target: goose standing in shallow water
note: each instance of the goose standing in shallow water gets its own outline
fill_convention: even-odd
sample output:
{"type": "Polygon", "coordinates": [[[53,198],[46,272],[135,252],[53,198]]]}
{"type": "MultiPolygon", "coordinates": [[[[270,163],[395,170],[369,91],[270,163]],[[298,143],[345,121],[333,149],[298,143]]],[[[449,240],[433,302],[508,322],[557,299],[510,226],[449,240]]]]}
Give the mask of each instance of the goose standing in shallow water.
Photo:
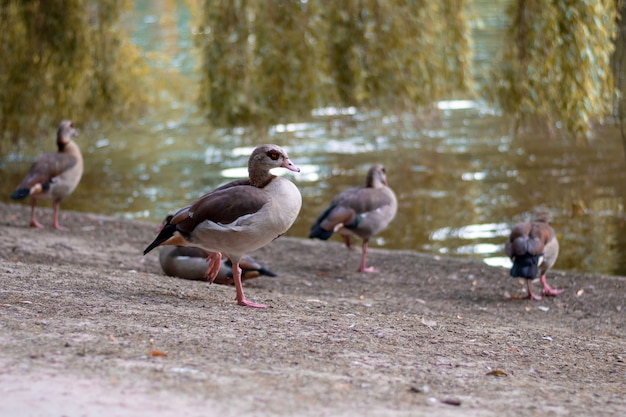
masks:
{"type": "Polygon", "coordinates": [[[536,277],[539,271],[544,295],[549,296],[555,296],[565,291],[553,289],[547,284],[546,273],[555,263],[559,253],[559,244],[555,233],[549,222],[548,215],[540,215],[534,221],[519,223],[514,226],[505,245],[506,254],[513,260],[513,265],[510,271],[510,275],[515,278],[525,278],[527,283],[527,298],[531,299],[540,300],[542,296],[532,293],[531,283],[536,277]]]}
{"type": "Polygon", "coordinates": [[[233,279],[236,290],[236,300],[239,305],[260,308],[268,306],[246,300],[242,287],[240,261],[245,253],[261,248],[286,232],[295,221],[301,208],[302,200],[299,190],[292,182],[274,175],[269,171],[273,168],[282,167],[295,172],[301,171],[291,161],[285,151],[277,145],[263,145],[255,148],[249,159],[248,166],[249,178],[230,182],[206,194],[189,206],[179,210],[165,225],[157,237],[144,251],[144,255],[159,245],[190,246],[199,247],[208,252],[207,279],[212,282],[219,272],[222,254],[229,258],[233,265],[233,279]]]}
{"type": "Polygon", "coordinates": [[[83,173],[83,158],[79,148],[72,138],[78,136],[72,122],[66,119],[60,123],[57,132],[57,141],[58,152],[42,154],[31,166],[29,172],[17,189],[11,194],[11,198],[15,200],[31,197],[31,221],[30,226],[40,228],[44,226],[36,220],[35,211],[37,200],[53,199],[53,228],[61,230],[68,230],[59,225],[58,216],[61,201],[72,193],[78,185],[83,173]]]}
{"type": "Polygon", "coordinates": [[[383,165],[375,164],[369,170],[366,177],[366,186],[350,188],[336,196],[329,207],[319,216],[311,228],[309,237],[327,240],[335,231],[341,234],[347,247],[351,248],[351,235],[363,239],[361,260],[358,270],[360,272],[378,272],[375,268],[366,266],[367,251],[370,238],[385,229],[397,214],[397,200],[394,191],[389,188],[385,169],[383,165]]]}

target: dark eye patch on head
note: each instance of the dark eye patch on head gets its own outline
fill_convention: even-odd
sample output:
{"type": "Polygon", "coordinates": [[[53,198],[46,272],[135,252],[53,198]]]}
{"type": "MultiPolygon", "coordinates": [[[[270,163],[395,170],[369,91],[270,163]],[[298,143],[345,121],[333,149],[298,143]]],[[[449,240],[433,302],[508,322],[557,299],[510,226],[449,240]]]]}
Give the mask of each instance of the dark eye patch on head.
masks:
{"type": "Polygon", "coordinates": [[[280,153],[274,150],[272,150],[267,152],[268,157],[269,157],[273,160],[278,160],[280,156],[280,153]]]}

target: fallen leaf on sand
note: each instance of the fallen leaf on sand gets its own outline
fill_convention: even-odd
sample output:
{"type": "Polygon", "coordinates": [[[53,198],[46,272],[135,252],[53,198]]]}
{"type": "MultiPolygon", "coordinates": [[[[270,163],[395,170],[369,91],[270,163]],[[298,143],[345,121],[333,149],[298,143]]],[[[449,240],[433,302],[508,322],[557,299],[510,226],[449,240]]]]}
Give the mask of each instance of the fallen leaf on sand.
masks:
{"type": "Polygon", "coordinates": [[[504,371],[499,369],[495,369],[487,373],[486,375],[491,376],[501,377],[508,376],[508,374],[504,371]]]}

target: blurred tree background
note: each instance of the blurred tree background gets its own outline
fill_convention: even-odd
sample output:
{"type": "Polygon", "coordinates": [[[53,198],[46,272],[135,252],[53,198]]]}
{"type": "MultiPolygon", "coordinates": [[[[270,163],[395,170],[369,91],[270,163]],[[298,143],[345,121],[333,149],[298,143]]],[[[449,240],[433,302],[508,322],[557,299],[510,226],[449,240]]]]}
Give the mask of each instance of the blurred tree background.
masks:
{"type": "Polygon", "coordinates": [[[244,0],[238,1],[206,0],[202,35],[197,39],[203,53],[201,104],[214,124],[227,126],[276,123],[310,116],[311,109],[328,106],[354,106],[362,110],[400,111],[430,104],[457,91],[468,92],[472,89],[471,65],[472,59],[471,39],[468,19],[471,9],[465,0],[430,1],[426,0],[339,0],[335,2],[263,0],[244,0]]]}
{"type": "MultiPolygon", "coordinates": [[[[259,126],[311,117],[311,110],[322,107],[356,107],[359,111],[414,112],[444,98],[487,97],[520,125],[540,122],[576,138],[590,135],[592,122],[612,114],[618,92],[611,67],[617,42],[620,51],[620,0],[510,0],[508,10],[508,36],[503,41],[500,56],[493,63],[486,85],[476,89],[473,84],[471,20],[476,16],[471,0],[339,0],[331,2],[292,0],[204,0],[196,40],[201,52],[199,106],[213,125],[221,127],[259,126]]],[[[21,142],[48,132],[63,118],[70,116],[76,120],[121,121],[137,119],[152,101],[145,75],[152,70],[120,25],[120,17],[131,4],[124,0],[0,0],[0,83],[0,156],[14,151],[21,142]]],[[[615,58],[612,68],[622,71],[615,58]]]]}
{"type": "Polygon", "coordinates": [[[516,117],[517,124],[542,122],[552,129],[556,126],[562,126],[566,132],[575,137],[589,136],[592,121],[611,115],[615,91],[611,69],[611,58],[614,50],[617,27],[617,11],[620,1],[610,0],[562,0],[554,1],[532,0],[518,0],[510,3],[508,8],[509,28],[508,36],[500,57],[494,66],[490,95],[503,111],[516,117]]]}
{"type": "Polygon", "coordinates": [[[44,135],[49,138],[61,119],[71,118],[81,122],[94,119],[99,121],[128,120],[140,113],[148,102],[147,90],[142,83],[142,77],[148,70],[138,50],[119,29],[119,16],[129,4],[123,0],[0,0],[0,46],[2,58],[0,64],[0,156],[16,149],[21,142],[44,135]]]}

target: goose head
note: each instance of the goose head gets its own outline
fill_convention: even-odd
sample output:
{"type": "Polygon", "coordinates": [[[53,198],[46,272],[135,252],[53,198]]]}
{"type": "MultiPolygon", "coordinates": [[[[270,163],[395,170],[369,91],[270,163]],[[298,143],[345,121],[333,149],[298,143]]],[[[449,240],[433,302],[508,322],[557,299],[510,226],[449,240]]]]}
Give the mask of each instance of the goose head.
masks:
{"type": "Polygon", "coordinates": [[[252,186],[262,187],[274,178],[274,175],[270,173],[270,169],[282,167],[295,172],[300,172],[300,170],[290,159],[286,151],[278,145],[269,144],[257,147],[252,153],[249,159],[248,166],[249,176],[252,186]]]}
{"type": "Polygon", "coordinates": [[[57,132],[57,145],[60,152],[70,141],[72,141],[72,137],[78,137],[78,133],[74,126],[73,122],[69,120],[63,120],[59,125],[57,132]]]}

